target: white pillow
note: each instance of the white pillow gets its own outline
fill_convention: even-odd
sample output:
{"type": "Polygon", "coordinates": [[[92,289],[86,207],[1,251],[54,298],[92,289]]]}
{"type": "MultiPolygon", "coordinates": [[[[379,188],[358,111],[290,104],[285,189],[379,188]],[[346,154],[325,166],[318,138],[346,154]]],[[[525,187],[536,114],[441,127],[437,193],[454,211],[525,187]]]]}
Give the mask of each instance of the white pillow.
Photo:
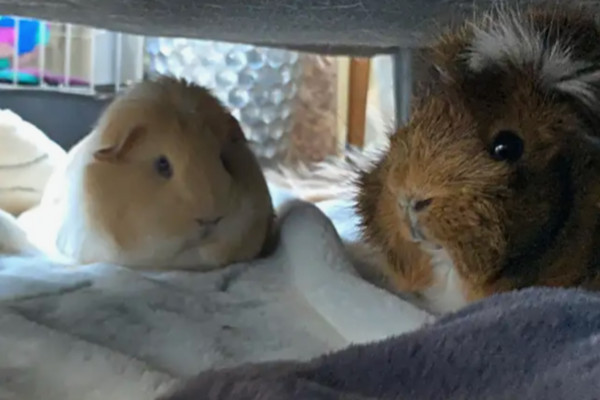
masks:
{"type": "Polygon", "coordinates": [[[0,109],[0,208],[12,214],[17,215],[39,203],[48,180],[53,170],[66,156],[66,152],[56,143],[47,137],[42,131],[32,124],[22,119],[19,115],[8,109],[0,109]]]}

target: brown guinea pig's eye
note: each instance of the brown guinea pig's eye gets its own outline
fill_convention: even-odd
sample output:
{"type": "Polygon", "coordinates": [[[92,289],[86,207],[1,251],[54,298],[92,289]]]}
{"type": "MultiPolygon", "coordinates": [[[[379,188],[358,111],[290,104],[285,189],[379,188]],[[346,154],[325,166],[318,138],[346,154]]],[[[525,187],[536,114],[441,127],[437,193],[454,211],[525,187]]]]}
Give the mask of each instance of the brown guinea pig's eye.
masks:
{"type": "Polygon", "coordinates": [[[515,132],[508,130],[502,130],[497,133],[493,141],[489,151],[493,159],[497,161],[516,162],[521,158],[524,150],[524,145],[523,141],[515,132]]]}
{"type": "Polygon", "coordinates": [[[168,179],[172,176],[173,172],[172,167],[170,162],[166,156],[159,156],[154,162],[154,167],[157,173],[161,176],[168,179]]]}

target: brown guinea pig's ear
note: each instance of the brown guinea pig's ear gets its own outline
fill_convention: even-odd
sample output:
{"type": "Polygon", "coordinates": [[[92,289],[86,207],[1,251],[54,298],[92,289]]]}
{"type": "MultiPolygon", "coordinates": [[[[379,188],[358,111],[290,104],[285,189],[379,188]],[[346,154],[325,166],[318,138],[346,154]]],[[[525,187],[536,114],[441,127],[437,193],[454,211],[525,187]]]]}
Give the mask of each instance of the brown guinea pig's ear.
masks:
{"type": "Polygon", "coordinates": [[[94,157],[97,161],[106,162],[116,162],[121,161],[132,148],[137,140],[142,136],[145,131],[145,127],[137,126],[132,129],[123,136],[117,144],[102,148],[94,152],[94,157]]]}
{"type": "Polygon", "coordinates": [[[228,141],[233,143],[242,141],[246,141],[246,138],[242,129],[238,121],[233,115],[229,114],[228,117],[228,131],[227,133],[228,141]]]}

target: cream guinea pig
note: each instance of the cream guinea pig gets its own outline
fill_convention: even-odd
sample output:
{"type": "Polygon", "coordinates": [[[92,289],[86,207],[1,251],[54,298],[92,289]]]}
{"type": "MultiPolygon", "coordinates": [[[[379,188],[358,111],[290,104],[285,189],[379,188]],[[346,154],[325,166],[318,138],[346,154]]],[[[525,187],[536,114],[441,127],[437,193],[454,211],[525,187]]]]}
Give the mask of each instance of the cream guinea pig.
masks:
{"type": "Polygon", "coordinates": [[[249,146],[237,121],[207,89],[185,81],[169,77],[161,77],[134,85],[116,98],[100,117],[94,130],[71,149],[66,162],[52,176],[39,206],[20,216],[19,222],[31,241],[47,253],[77,263],[109,262],[133,268],[176,268],[205,270],[255,258],[267,248],[273,235],[274,214],[270,194],[259,164],[249,146]]]}
{"type": "Polygon", "coordinates": [[[533,286],[580,287],[592,290],[600,289],[600,63],[600,27],[595,10],[555,4],[522,10],[499,8],[446,33],[424,52],[427,64],[432,66],[422,91],[415,100],[411,120],[391,137],[389,148],[358,179],[359,192],[357,204],[366,243],[383,253],[385,261],[378,265],[396,291],[415,293],[437,312],[454,311],[473,301],[498,293],[533,286]]]}

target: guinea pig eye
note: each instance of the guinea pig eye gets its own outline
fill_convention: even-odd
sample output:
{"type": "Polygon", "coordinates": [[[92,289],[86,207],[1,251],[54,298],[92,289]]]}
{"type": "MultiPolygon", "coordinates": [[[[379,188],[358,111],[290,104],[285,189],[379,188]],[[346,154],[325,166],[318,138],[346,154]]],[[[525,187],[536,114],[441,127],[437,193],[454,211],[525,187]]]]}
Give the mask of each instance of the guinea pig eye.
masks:
{"type": "Polygon", "coordinates": [[[524,150],[524,144],[522,139],[514,132],[507,130],[503,130],[498,132],[495,137],[490,148],[490,154],[494,160],[499,161],[514,162],[520,159],[524,150]]]}
{"type": "Polygon", "coordinates": [[[173,172],[172,167],[170,162],[166,156],[161,156],[156,159],[154,163],[154,167],[157,173],[163,177],[165,178],[169,178],[172,176],[173,172]]]}

